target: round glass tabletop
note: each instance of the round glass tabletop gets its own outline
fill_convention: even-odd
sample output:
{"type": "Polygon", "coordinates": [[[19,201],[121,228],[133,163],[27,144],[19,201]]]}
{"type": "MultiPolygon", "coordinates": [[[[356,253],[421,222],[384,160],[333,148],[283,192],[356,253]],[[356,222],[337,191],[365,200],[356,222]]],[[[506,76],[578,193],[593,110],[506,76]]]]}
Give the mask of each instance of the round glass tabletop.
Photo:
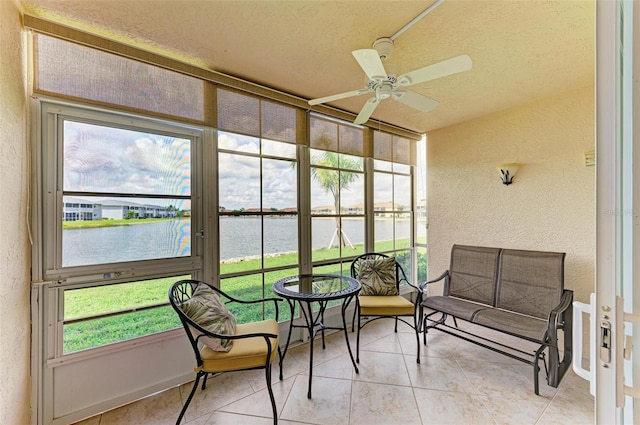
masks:
{"type": "Polygon", "coordinates": [[[299,275],[287,277],[279,280],[273,284],[273,290],[276,294],[286,298],[290,298],[302,300],[329,300],[343,298],[357,293],[360,289],[360,283],[355,279],[347,276],[328,274],[313,274],[309,275],[299,275]]]}

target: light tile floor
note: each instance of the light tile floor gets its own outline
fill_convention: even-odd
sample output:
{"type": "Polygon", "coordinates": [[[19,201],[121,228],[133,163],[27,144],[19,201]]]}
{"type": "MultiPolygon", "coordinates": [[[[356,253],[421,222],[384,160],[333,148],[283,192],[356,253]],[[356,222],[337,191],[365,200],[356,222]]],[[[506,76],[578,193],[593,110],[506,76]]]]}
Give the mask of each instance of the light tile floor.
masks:
{"type": "MultiPolygon", "coordinates": [[[[359,374],[355,373],[347,351],[343,333],[339,332],[328,336],[326,349],[322,349],[319,337],[314,344],[313,399],[307,399],[309,344],[305,343],[290,348],[283,365],[284,380],[278,381],[279,367],[275,364],[273,370],[273,385],[279,416],[279,424],[347,424],[351,425],[474,424],[594,424],[593,398],[589,393],[589,384],[569,371],[558,388],[549,387],[541,375],[539,397],[533,393],[532,367],[437,331],[430,332],[427,346],[421,345],[421,363],[417,365],[415,336],[410,328],[400,323],[398,333],[393,333],[393,321],[384,319],[367,325],[362,332],[359,374]]],[[[273,423],[263,371],[226,373],[209,379],[206,390],[198,390],[185,415],[184,424],[194,425],[232,424],[253,425],[273,423]]],[[[193,383],[183,385],[88,419],[78,424],[86,425],[129,424],[142,425],[174,424],[193,383]]],[[[355,334],[348,334],[355,350],[355,334]]]]}

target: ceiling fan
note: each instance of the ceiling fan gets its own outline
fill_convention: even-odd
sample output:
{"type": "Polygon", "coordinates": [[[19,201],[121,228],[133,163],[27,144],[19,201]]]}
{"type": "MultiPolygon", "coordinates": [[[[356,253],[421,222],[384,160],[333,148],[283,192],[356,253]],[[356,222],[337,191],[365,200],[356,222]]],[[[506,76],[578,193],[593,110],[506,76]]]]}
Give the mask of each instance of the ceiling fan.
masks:
{"type": "Polygon", "coordinates": [[[393,38],[379,38],[374,42],[371,49],[362,49],[353,51],[352,54],[367,76],[368,81],[364,88],[334,95],[310,100],[309,105],[316,105],[372,92],[373,97],[369,98],[354,121],[355,124],[364,124],[371,116],[381,101],[385,99],[391,98],[413,108],[423,112],[428,112],[435,108],[439,103],[432,99],[405,88],[417,84],[469,70],[472,66],[471,58],[467,55],[461,55],[410,72],[399,76],[387,74],[382,62],[389,57],[393,50],[393,38]]]}

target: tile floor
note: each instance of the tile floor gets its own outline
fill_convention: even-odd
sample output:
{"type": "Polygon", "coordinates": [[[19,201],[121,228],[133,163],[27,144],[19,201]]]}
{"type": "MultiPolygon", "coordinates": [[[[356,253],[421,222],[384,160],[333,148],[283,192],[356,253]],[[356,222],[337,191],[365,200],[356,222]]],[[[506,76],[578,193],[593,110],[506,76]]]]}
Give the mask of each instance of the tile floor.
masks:
{"type": "MultiPolygon", "coordinates": [[[[273,370],[273,387],[281,425],[300,424],[381,424],[385,425],[402,424],[537,424],[593,424],[593,397],[589,394],[588,383],[569,371],[557,389],[548,386],[542,376],[540,382],[540,397],[533,393],[532,367],[434,330],[429,334],[427,347],[421,345],[421,364],[416,363],[415,338],[410,328],[400,323],[398,333],[393,333],[393,321],[385,319],[369,324],[361,333],[360,374],[354,373],[342,332],[329,335],[326,349],[322,350],[319,337],[314,344],[313,399],[307,399],[309,350],[308,342],[290,348],[283,363],[284,380],[278,381],[279,367],[275,364],[273,370]]],[[[263,371],[228,373],[209,379],[206,391],[198,389],[182,423],[190,425],[239,424],[245,425],[272,424],[272,416],[263,371]]],[[[191,382],[82,421],[78,425],[97,425],[120,424],[151,425],[174,424],[191,387],[191,382]]],[[[354,348],[356,334],[349,333],[354,348]]]]}

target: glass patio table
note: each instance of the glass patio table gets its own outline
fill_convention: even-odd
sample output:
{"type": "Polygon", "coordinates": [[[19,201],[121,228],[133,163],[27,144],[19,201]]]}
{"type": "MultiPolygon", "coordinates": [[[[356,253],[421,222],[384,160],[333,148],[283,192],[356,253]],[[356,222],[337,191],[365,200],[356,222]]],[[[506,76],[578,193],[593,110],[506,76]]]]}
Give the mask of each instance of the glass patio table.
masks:
{"type": "MultiPolygon", "coordinates": [[[[290,327],[284,351],[281,358],[283,363],[289,344],[293,328],[306,328],[309,333],[310,347],[308,398],[311,398],[313,359],[313,342],[317,333],[321,332],[323,349],[325,349],[325,329],[344,330],[348,350],[356,373],[359,371],[352,353],[347,332],[345,313],[349,305],[361,289],[361,285],[357,280],[347,276],[328,274],[309,274],[307,275],[297,275],[284,278],[277,281],[272,285],[274,293],[285,299],[289,304],[291,311],[290,327]],[[335,300],[342,300],[341,312],[342,316],[342,327],[333,327],[324,325],[324,312],[329,302],[335,300]],[[298,302],[305,324],[294,324],[295,302],[298,302]],[[312,310],[312,303],[317,303],[318,307],[316,311],[312,310]]],[[[280,379],[283,379],[281,366],[280,371],[280,379]]]]}

